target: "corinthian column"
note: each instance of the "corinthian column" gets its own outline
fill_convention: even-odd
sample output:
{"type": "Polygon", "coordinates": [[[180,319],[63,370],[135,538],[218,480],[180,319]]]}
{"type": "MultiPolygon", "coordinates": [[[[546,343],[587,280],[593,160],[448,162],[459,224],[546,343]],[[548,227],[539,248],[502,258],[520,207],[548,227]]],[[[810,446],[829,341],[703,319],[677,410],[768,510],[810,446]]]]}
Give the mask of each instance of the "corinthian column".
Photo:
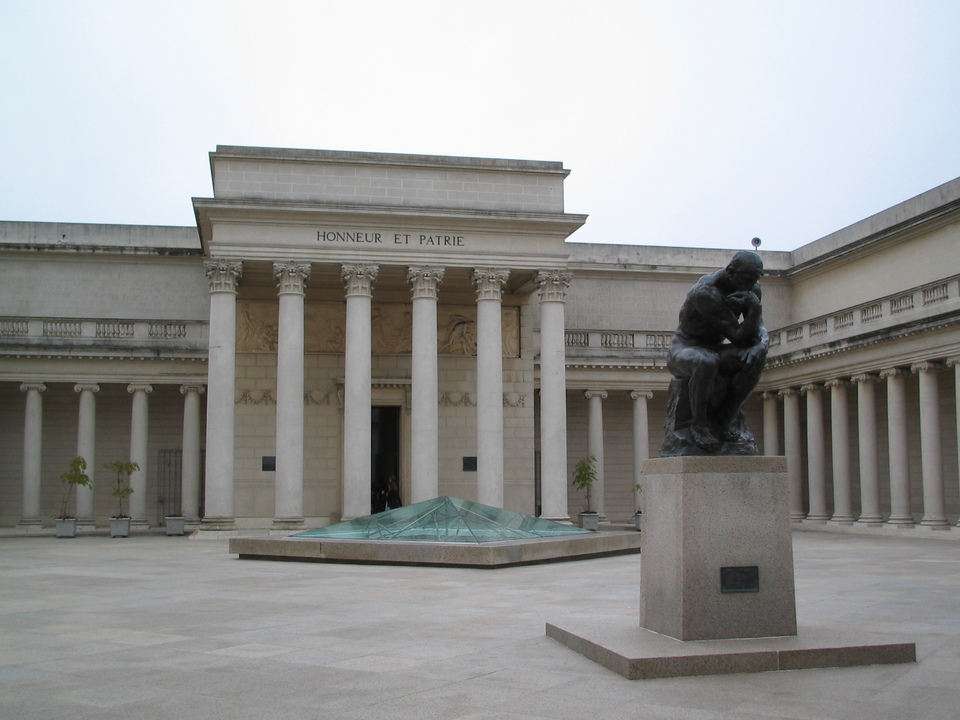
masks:
{"type": "Polygon", "coordinates": [[[558,521],[569,521],[567,505],[566,385],[565,374],[565,331],[564,316],[565,292],[573,277],[570,273],[554,270],[539,272],[535,281],[539,287],[541,336],[540,341],[540,390],[541,464],[541,517],[558,521]]]}
{"type": "Polygon", "coordinates": [[[501,303],[502,287],[509,277],[509,269],[478,269],[473,272],[472,278],[477,290],[477,446],[478,456],[477,495],[479,503],[503,508],[503,395],[501,303]]]}
{"type": "MultiPolygon", "coordinates": [[[[96,463],[95,453],[96,425],[96,395],[100,390],[99,384],[91,383],[77,383],[73,389],[80,394],[79,408],[77,455],[84,458],[87,462],[88,474],[91,478],[95,477],[96,463]]],[[[95,523],[93,503],[93,483],[87,487],[76,486],[76,513],[78,526],[94,527],[95,523]]]]}
{"type": "Polygon", "coordinates": [[[130,475],[129,482],[133,492],[129,498],[129,512],[131,519],[131,527],[148,528],[149,524],[146,513],[148,454],[148,395],[154,389],[148,384],[130,384],[127,389],[132,395],[130,461],[137,464],[139,468],[130,475]]]}
{"type": "Polygon", "coordinates": [[[937,374],[942,366],[934,362],[923,362],[912,365],[911,371],[919,375],[921,456],[924,510],[920,525],[937,529],[944,529],[949,526],[945,514],[945,499],[943,477],[938,380],[937,374]]]}
{"type": "Polygon", "coordinates": [[[947,365],[954,368],[955,386],[955,404],[956,426],[957,440],[958,462],[958,467],[960,467],[960,357],[952,357],[947,361],[947,365]]]}
{"type": "Polygon", "coordinates": [[[234,514],[234,426],[236,334],[236,308],[237,282],[242,273],[242,262],[216,260],[204,262],[209,283],[210,307],[206,444],[206,462],[203,530],[232,532],[236,530],[234,514]]]}
{"type": "Polygon", "coordinates": [[[584,392],[584,396],[589,401],[588,424],[588,454],[595,459],[596,480],[593,486],[591,494],[593,507],[587,509],[596,511],[601,518],[605,517],[604,448],[602,402],[609,394],[604,390],[589,390],[584,392]]]}
{"type": "Polygon", "coordinates": [[[879,375],[887,380],[889,466],[891,505],[891,512],[887,524],[909,527],[914,525],[911,504],[907,434],[907,416],[904,371],[898,368],[882,370],[879,375]]]}
{"type": "Polygon", "coordinates": [[[438,286],[444,276],[444,269],[437,267],[408,267],[407,278],[412,287],[412,328],[411,467],[411,504],[436,498],[439,494],[438,344],[437,325],[438,286]]]}
{"type": "Polygon", "coordinates": [[[799,392],[795,389],[789,388],[779,391],[784,403],[784,429],[785,451],[787,462],[787,472],[789,492],[790,518],[792,522],[801,522],[805,516],[803,504],[802,446],[799,392]]]}
{"type": "Polygon", "coordinates": [[[826,481],[824,455],[825,445],[822,400],[822,386],[815,384],[807,384],[800,389],[807,397],[807,451],[809,510],[806,520],[811,522],[822,523],[829,519],[826,501],[826,481]]]}
{"type": "Polygon", "coordinates": [[[776,456],[780,455],[779,443],[779,424],[777,400],[778,396],[776,392],[766,392],[762,393],[763,405],[764,449],[764,455],[769,456],[776,456]]]}
{"type": "Polygon", "coordinates": [[[181,475],[181,512],[186,522],[194,527],[199,521],[201,466],[201,447],[200,443],[201,423],[201,411],[200,396],[205,392],[205,386],[198,384],[182,385],[179,390],[184,396],[181,475]]]}
{"type": "Polygon", "coordinates": [[[42,395],[46,390],[45,384],[38,382],[21,383],[20,390],[26,394],[24,425],[22,494],[22,512],[18,528],[26,531],[39,530],[42,524],[40,514],[42,447],[42,395]]]}
{"type": "Polygon", "coordinates": [[[344,409],[343,494],[343,519],[351,519],[368,515],[371,511],[371,485],[372,319],[372,288],[380,268],[375,265],[348,264],[341,267],[341,278],[345,282],[346,308],[346,333],[344,409]]]}
{"type": "Polygon", "coordinates": [[[642,484],[642,464],[649,456],[648,400],[653,398],[653,391],[636,389],[630,392],[630,397],[634,400],[633,407],[633,434],[634,468],[633,476],[635,509],[640,509],[640,490],[635,489],[642,484]]]}
{"type": "Polygon", "coordinates": [[[278,282],[279,309],[277,375],[275,510],[273,526],[278,530],[303,528],[304,397],[304,303],[305,285],[311,270],[310,264],[303,262],[274,263],[274,275],[278,282]]]}
{"type": "Polygon", "coordinates": [[[852,508],[852,487],[850,469],[847,381],[839,379],[832,379],[825,384],[831,391],[831,424],[834,511],[830,521],[838,524],[852,524],[854,519],[852,508]]]}
{"type": "Polygon", "coordinates": [[[876,375],[861,374],[853,377],[852,381],[857,385],[858,405],[858,433],[861,503],[861,511],[858,523],[869,525],[880,525],[882,521],[880,502],[879,475],[877,447],[877,425],[875,391],[876,375]]]}

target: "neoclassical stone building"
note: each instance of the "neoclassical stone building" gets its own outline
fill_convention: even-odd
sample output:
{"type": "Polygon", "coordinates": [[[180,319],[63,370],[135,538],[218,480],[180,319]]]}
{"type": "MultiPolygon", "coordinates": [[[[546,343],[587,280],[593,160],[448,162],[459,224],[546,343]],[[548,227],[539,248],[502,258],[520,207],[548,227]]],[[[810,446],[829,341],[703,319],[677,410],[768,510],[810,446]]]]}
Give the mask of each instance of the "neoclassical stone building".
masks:
{"type": "MultiPolygon", "coordinates": [[[[698,277],[725,265],[733,251],[571,243],[568,239],[587,218],[564,212],[562,163],[220,146],[211,156],[213,198],[195,198],[196,228],[2,222],[0,228],[0,441],[7,462],[0,466],[0,526],[29,532],[51,525],[60,508],[60,474],[77,454],[96,468],[116,459],[136,461],[129,512],[141,528],[180,514],[206,534],[313,527],[371,512],[375,489],[395,478],[405,504],[446,494],[561,520],[582,509],[569,481],[572,464],[587,454],[599,458],[599,509],[610,521],[626,521],[636,509],[642,459],[658,452],[666,406],[666,350],[684,294],[698,277]]],[[[763,252],[765,320],[772,340],[767,370],[746,412],[764,452],[788,456],[793,520],[836,528],[940,529],[951,537],[960,512],[957,425],[960,313],[960,178],[792,252],[763,252]]],[[[70,507],[86,529],[104,524],[115,508],[106,473],[97,469],[93,489],[80,489],[70,507]]]]}

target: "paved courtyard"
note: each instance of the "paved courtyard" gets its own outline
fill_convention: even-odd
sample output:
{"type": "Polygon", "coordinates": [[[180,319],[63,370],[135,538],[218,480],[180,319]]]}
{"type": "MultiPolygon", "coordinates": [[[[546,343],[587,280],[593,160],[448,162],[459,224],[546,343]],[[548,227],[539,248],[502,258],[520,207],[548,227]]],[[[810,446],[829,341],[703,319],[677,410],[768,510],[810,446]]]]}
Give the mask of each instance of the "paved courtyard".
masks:
{"type": "Polygon", "coordinates": [[[683,720],[790,718],[895,720],[960,718],[960,547],[951,542],[795,532],[794,536],[799,626],[889,632],[917,642],[917,664],[630,682],[544,636],[544,622],[595,616],[637,616],[640,557],[630,556],[496,570],[302,564],[239,560],[228,554],[226,542],[147,535],[118,540],[96,535],[64,541],[46,537],[0,537],[0,717],[4,720],[78,718],[163,720],[345,718],[479,719],[656,718],[683,720]]]}

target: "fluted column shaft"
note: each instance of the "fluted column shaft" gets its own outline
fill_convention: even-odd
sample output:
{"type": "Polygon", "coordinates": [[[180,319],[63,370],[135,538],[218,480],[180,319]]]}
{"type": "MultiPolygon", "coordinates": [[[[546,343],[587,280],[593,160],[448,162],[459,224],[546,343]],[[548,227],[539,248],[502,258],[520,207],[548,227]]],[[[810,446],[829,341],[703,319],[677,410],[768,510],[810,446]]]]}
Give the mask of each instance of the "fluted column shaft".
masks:
{"type": "Polygon", "coordinates": [[[826,522],[829,518],[826,500],[826,482],[824,453],[825,445],[822,398],[822,385],[809,384],[802,387],[801,391],[805,393],[807,401],[807,455],[809,510],[806,520],[814,522],[826,522]]]}
{"type": "Polygon", "coordinates": [[[567,501],[566,383],[565,376],[565,329],[564,320],[565,292],[572,278],[572,274],[559,271],[543,271],[537,274],[536,282],[539,287],[541,335],[540,340],[541,512],[542,517],[559,521],[569,520],[567,501]]]}
{"type": "Polygon", "coordinates": [[[805,516],[803,504],[802,441],[801,430],[800,395],[796,389],[788,388],[778,393],[783,397],[784,407],[784,435],[789,493],[789,501],[791,521],[796,522],[802,521],[805,516]]]}
{"type": "Polygon", "coordinates": [[[346,336],[344,406],[343,499],[343,518],[350,519],[365,516],[371,513],[371,490],[372,354],[372,288],[380,267],[373,265],[342,265],[341,276],[346,284],[346,336]]]}
{"type": "Polygon", "coordinates": [[[852,507],[852,486],[850,465],[847,380],[833,379],[826,383],[831,395],[831,424],[833,487],[834,508],[831,522],[842,524],[852,524],[854,517],[852,507]]]}
{"type": "Polygon", "coordinates": [[[182,385],[179,390],[184,397],[182,441],[181,474],[181,514],[189,524],[196,524],[199,520],[201,489],[201,406],[200,397],[205,391],[204,385],[182,385]]]}
{"type": "Polygon", "coordinates": [[[597,512],[601,517],[605,516],[605,469],[602,400],[609,396],[605,390],[588,390],[583,394],[588,400],[588,454],[594,458],[595,462],[596,480],[591,491],[592,505],[589,509],[597,512]]]}
{"type": "Polygon", "coordinates": [[[278,329],[275,490],[274,527],[279,529],[303,527],[304,405],[304,306],[305,286],[311,270],[310,264],[305,262],[285,263],[274,263],[274,275],[278,282],[279,310],[278,329]]]}
{"type": "MultiPolygon", "coordinates": [[[[97,465],[95,456],[96,438],[96,395],[100,390],[99,385],[90,383],[77,383],[73,389],[79,393],[79,407],[77,455],[84,458],[87,463],[87,474],[91,479],[95,478],[97,465]]],[[[94,483],[88,486],[76,486],[76,515],[78,525],[94,526],[95,522],[94,517],[94,483]]]]}
{"type": "Polygon", "coordinates": [[[235,531],[234,506],[234,452],[236,349],[236,308],[237,282],[242,273],[242,263],[220,260],[205,262],[210,291],[210,310],[207,405],[205,494],[203,526],[212,531],[235,531]]]}
{"type": "Polygon", "coordinates": [[[509,271],[504,269],[478,269],[473,272],[473,281],[477,288],[477,447],[478,455],[477,496],[480,503],[496,507],[503,507],[503,458],[503,387],[501,299],[502,287],[509,277],[509,271]]]}
{"type": "Polygon", "coordinates": [[[146,514],[148,455],[149,416],[148,405],[148,394],[154,389],[148,384],[130,384],[127,389],[132,395],[130,461],[138,465],[138,469],[131,474],[129,480],[130,486],[133,490],[128,502],[131,526],[142,527],[150,527],[146,514]]]}
{"type": "Polygon", "coordinates": [[[907,411],[904,373],[902,369],[894,368],[880,372],[880,377],[887,380],[889,472],[890,478],[891,513],[887,520],[888,524],[910,526],[914,524],[911,505],[907,435],[907,411]]]}
{"type": "Polygon", "coordinates": [[[920,525],[935,528],[948,528],[945,511],[945,498],[943,478],[942,449],[940,422],[939,393],[938,373],[942,366],[938,363],[924,362],[912,366],[911,371],[919,375],[920,413],[921,458],[924,510],[920,525]]]}
{"type": "Polygon", "coordinates": [[[38,529],[41,525],[40,509],[42,453],[42,428],[43,422],[42,393],[46,391],[46,386],[39,382],[21,383],[20,390],[26,393],[24,423],[22,495],[22,508],[19,526],[26,529],[38,529]]]}
{"type": "Polygon", "coordinates": [[[643,463],[649,456],[649,433],[648,410],[648,400],[652,399],[653,395],[652,391],[638,389],[631,391],[630,396],[633,401],[633,449],[634,461],[633,465],[634,491],[634,503],[636,509],[640,510],[640,495],[642,491],[636,488],[642,485],[642,469],[643,463]]]}
{"type": "Polygon", "coordinates": [[[880,502],[879,473],[877,445],[877,424],[875,391],[876,375],[860,374],[851,379],[857,385],[858,405],[858,439],[860,478],[861,510],[858,523],[869,525],[880,525],[882,520],[880,502]]]}
{"type": "Polygon", "coordinates": [[[409,267],[406,280],[411,284],[412,302],[411,437],[411,502],[416,503],[433,499],[439,496],[439,414],[438,401],[439,387],[437,318],[438,314],[438,286],[444,275],[444,269],[437,267],[409,267]]]}
{"type": "Polygon", "coordinates": [[[762,394],[763,404],[764,451],[765,456],[780,456],[779,437],[778,395],[774,392],[765,392],[762,394]]]}
{"type": "Polygon", "coordinates": [[[958,467],[960,467],[960,357],[954,357],[947,360],[947,365],[954,368],[955,386],[955,404],[956,426],[957,439],[958,467]]]}

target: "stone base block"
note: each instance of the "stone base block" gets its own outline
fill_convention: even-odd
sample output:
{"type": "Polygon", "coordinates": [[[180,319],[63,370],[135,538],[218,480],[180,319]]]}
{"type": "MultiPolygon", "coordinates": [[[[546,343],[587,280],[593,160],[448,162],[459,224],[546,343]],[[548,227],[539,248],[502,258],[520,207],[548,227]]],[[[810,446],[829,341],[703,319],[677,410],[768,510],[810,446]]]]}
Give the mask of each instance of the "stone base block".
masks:
{"type": "Polygon", "coordinates": [[[756,456],[683,457],[648,459],[643,465],[642,497],[645,528],[642,537],[640,626],[681,641],[788,636],[797,633],[793,560],[785,458],[756,456]]]}
{"type": "Polygon", "coordinates": [[[583,559],[624,554],[637,554],[640,544],[640,533],[612,531],[570,536],[483,543],[454,543],[377,540],[325,539],[291,537],[281,538],[232,538],[228,550],[243,559],[251,559],[366,564],[382,564],[493,568],[583,559]]]}
{"type": "Polygon", "coordinates": [[[629,679],[646,679],[691,676],[916,662],[916,644],[897,638],[840,632],[827,628],[805,628],[792,637],[684,642],[635,627],[626,618],[546,625],[546,634],[575,651],[629,679]]]}

